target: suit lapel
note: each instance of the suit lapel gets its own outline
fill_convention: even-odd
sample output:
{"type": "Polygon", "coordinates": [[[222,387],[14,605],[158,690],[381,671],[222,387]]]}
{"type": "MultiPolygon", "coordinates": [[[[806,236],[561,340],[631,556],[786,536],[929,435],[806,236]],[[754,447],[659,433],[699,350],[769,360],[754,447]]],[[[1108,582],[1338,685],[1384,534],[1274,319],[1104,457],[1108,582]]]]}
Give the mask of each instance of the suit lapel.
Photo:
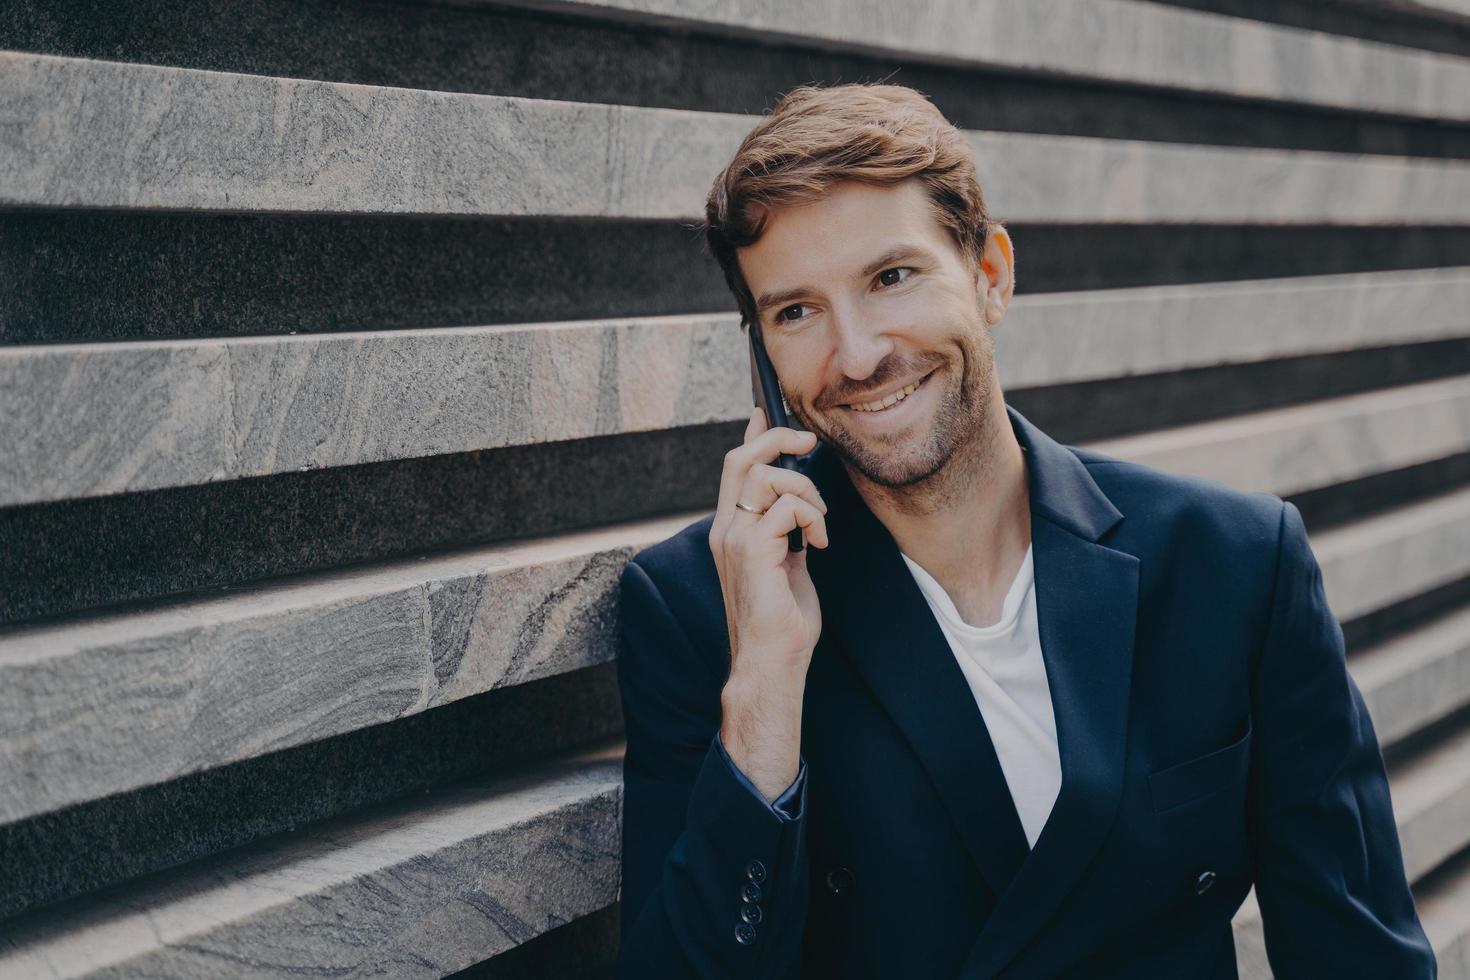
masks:
{"type": "Polygon", "coordinates": [[[1062,903],[1110,831],[1121,795],[1138,598],[1139,562],[1136,557],[1096,543],[1122,518],[1075,456],[1008,407],[1018,439],[1030,449],[1033,563],[1040,638],[1057,727],[1062,778],[1059,796],[1035,846],[979,934],[961,973],[965,977],[992,977],[1016,957],[1062,903]]]}
{"type": "Polygon", "coordinates": [[[927,772],[969,854],[997,896],[1009,886],[1029,848],[987,729],[967,682],[940,627],[887,530],[864,508],[857,519],[844,527],[844,554],[837,553],[838,532],[832,531],[832,558],[848,570],[836,625],[842,651],[907,740],[927,772]]]}
{"type": "Polygon", "coordinates": [[[1109,832],[1121,794],[1138,589],[1138,558],[1096,543],[1124,517],[1104,496],[1079,460],[1008,406],[1010,422],[1027,458],[1035,587],[1040,638],[1057,727],[1062,774],[1060,794],[1034,848],[1029,850],[983,717],[942,631],[883,525],[869,512],[831,452],[819,448],[812,475],[841,523],[831,528],[832,548],[813,554],[811,568],[821,594],[831,598],[841,648],[895,722],[927,770],[971,857],[999,897],[966,959],[963,977],[992,977],[1018,955],[1061,904],[1109,832]]]}
{"type": "Polygon", "coordinates": [[[1138,559],[1088,541],[1044,519],[1033,524],[1033,551],[1040,636],[1057,727],[1062,773],[1060,794],[1035,846],[984,927],[969,956],[962,977],[992,977],[1018,954],[1060,905],[1110,831],[1121,793],[1137,597],[1138,559]]]}

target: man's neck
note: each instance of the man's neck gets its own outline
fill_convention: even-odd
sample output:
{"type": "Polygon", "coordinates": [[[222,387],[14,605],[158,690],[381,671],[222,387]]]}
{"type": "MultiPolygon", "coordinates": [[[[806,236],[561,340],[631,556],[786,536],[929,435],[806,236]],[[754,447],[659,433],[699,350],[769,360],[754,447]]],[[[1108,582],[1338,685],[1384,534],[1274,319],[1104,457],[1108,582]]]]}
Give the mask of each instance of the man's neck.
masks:
{"type": "Polygon", "coordinates": [[[1023,561],[1031,538],[1027,466],[1010,423],[998,388],[980,432],[944,468],[922,484],[898,492],[872,484],[859,475],[849,474],[867,506],[889,531],[901,552],[925,569],[943,586],[965,621],[978,627],[998,622],[1005,595],[1023,561]]]}

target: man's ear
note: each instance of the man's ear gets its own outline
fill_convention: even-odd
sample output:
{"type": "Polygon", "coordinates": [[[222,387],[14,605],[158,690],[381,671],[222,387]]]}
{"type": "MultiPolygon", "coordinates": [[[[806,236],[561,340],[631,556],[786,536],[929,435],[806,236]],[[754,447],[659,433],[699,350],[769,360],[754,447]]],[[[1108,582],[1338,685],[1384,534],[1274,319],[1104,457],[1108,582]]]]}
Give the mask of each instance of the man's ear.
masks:
{"type": "Polygon", "coordinates": [[[991,225],[982,254],[976,287],[981,291],[982,308],[986,322],[993,326],[999,323],[1003,317],[1014,291],[1014,259],[1013,244],[1003,224],[996,222],[991,225]]]}

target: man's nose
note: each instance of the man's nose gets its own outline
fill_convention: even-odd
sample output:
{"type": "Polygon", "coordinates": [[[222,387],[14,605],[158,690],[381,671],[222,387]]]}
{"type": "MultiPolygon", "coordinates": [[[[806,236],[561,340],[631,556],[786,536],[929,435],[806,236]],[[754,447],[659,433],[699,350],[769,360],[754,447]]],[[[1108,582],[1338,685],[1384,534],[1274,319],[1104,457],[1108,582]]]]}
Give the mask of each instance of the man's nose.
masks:
{"type": "Polygon", "coordinates": [[[862,380],[871,376],[881,362],[893,352],[893,340],[881,326],[870,320],[865,320],[851,311],[836,313],[835,346],[834,359],[839,370],[847,377],[854,380],[862,380]]]}

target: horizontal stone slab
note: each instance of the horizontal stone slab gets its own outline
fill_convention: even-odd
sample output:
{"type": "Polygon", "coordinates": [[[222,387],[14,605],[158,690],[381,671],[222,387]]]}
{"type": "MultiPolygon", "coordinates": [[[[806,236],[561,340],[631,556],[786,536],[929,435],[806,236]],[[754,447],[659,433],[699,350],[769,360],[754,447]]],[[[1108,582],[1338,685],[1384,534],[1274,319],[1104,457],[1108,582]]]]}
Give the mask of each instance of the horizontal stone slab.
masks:
{"type": "MultiPolygon", "coordinates": [[[[615,654],[615,588],[622,566],[640,547],[664,539],[700,515],[690,513],[427,560],[354,570],[157,610],[12,631],[0,651],[0,770],[11,782],[0,786],[0,820],[14,820],[398,718],[486,690],[610,660],[615,654]]],[[[1462,491],[1322,533],[1313,539],[1333,611],[1344,621],[1470,573],[1470,491],[1462,491]]]]}
{"type": "Polygon", "coordinates": [[[1440,720],[1470,703],[1470,608],[1449,615],[1356,654],[1349,661],[1349,668],[1365,699],[1381,745],[1388,746],[1440,720]]]}
{"type": "Polygon", "coordinates": [[[621,569],[637,550],[668,537],[700,515],[687,514],[422,560],[354,570],[140,612],[11,632],[0,645],[0,822],[8,822],[416,714],[476,694],[611,661],[616,655],[616,589],[621,569]]]}
{"type": "Polygon", "coordinates": [[[510,0],[517,6],[702,28],[735,35],[831,45],[838,48],[894,54],[951,64],[997,67],[1230,96],[1460,120],[1470,118],[1470,68],[1464,59],[1213,14],[1127,0],[1038,0],[1018,6],[1003,0],[967,0],[963,3],[885,3],[880,0],[738,0],[721,4],[676,0],[510,0]]]}
{"type": "Polygon", "coordinates": [[[1470,489],[1460,489],[1375,515],[1313,535],[1311,546],[1323,572],[1324,586],[1331,609],[1339,621],[1346,622],[1470,575],[1470,489]]]}
{"type": "MultiPolygon", "coordinates": [[[[0,506],[89,497],[265,475],[744,419],[750,407],[746,345],[735,315],[701,315],[486,327],[0,348],[0,416],[13,421],[0,434],[0,506]]],[[[1457,268],[1019,296],[995,335],[999,374],[1008,390],[1469,336],[1470,269],[1457,268]]]]}
{"type": "Polygon", "coordinates": [[[736,320],[721,315],[516,326],[255,338],[0,348],[0,413],[13,421],[0,436],[0,505],[93,496],[280,473],[704,424],[747,417],[750,410],[748,353],[736,320]]]}
{"type": "Polygon", "coordinates": [[[1391,793],[1402,846],[1406,873],[1411,881],[1416,881],[1470,844],[1470,726],[1462,729],[1436,742],[1395,768],[1391,785],[1391,793]]]}
{"type": "Polygon", "coordinates": [[[7,922],[0,958],[0,975],[11,977],[113,977],[194,978],[204,976],[296,977],[305,972],[349,976],[439,977],[469,967],[564,923],[606,907],[616,901],[619,879],[622,744],[582,752],[529,774],[474,783],[328,823],[221,855],[161,876],[7,922]]]}
{"type": "Polygon", "coordinates": [[[1470,267],[1395,271],[1016,295],[994,335],[999,376],[1006,391],[1138,375],[1441,340],[1470,335],[1464,310],[1470,309],[1470,267]]]}
{"type": "Polygon", "coordinates": [[[1440,980],[1470,980],[1470,861],[1461,858],[1453,868],[1425,883],[1416,893],[1416,903],[1422,924],[1435,952],[1440,980]]]}
{"type": "Polygon", "coordinates": [[[1397,8],[1420,13],[1440,15],[1448,15],[1453,18],[1470,21],[1470,0],[1369,0],[1372,4],[1393,8],[1397,8]]]}
{"type": "Polygon", "coordinates": [[[1170,472],[1218,480],[1245,491],[1263,490],[1287,496],[1470,451],[1470,377],[1454,377],[1250,414],[1090,444],[1091,449],[1170,472]]]}
{"type": "MultiPolygon", "coordinates": [[[[510,216],[523,215],[680,219],[700,218],[710,183],[757,118],[749,116],[366,86],[7,52],[0,55],[7,82],[8,125],[0,149],[0,206],[510,216]]],[[[1190,222],[1379,225],[1450,224],[1470,222],[1470,165],[1460,161],[1192,145],[1022,133],[969,132],[991,212],[1013,222],[1190,222]]]]}

